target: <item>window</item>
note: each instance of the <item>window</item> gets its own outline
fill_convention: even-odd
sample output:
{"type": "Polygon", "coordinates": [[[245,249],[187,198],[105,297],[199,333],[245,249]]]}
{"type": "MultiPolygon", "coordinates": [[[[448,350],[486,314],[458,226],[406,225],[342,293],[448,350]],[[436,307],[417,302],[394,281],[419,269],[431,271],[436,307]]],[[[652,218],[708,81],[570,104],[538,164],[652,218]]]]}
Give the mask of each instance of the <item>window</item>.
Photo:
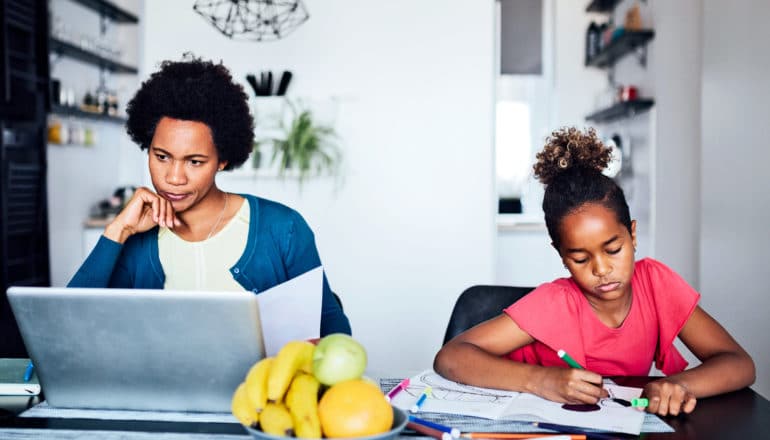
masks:
{"type": "Polygon", "coordinates": [[[540,216],[540,204],[542,189],[532,177],[532,166],[535,154],[539,149],[550,126],[553,89],[551,78],[552,65],[548,61],[553,53],[549,48],[551,41],[549,31],[552,27],[549,18],[553,0],[500,0],[498,11],[499,24],[500,74],[497,79],[496,92],[496,131],[495,138],[496,182],[500,213],[520,213],[540,216]],[[533,32],[538,34],[528,39],[526,34],[533,32]],[[519,31],[510,30],[512,26],[519,31]]]}

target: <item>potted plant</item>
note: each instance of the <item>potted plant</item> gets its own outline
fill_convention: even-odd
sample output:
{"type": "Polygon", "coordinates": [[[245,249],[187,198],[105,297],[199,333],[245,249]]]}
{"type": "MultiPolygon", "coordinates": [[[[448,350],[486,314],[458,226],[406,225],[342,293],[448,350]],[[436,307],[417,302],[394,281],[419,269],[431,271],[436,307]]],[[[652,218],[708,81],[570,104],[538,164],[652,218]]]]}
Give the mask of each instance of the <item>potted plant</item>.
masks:
{"type": "MultiPolygon", "coordinates": [[[[336,174],[341,158],[341,153],[337,144],[338,137],[333,127],[318,123],[311,111],[287,100],[290,118],[282,120],[279,129],[283,133],[279,136],[256,142],[259,146],[268,142],[273,144],[272,164],[278,163],[278,172],[282,177],[288,170],[296,170],[300,182],[310,175],[319,175],[327,171],[330,175],[336,174]]],[[[255,149],[259,147],[255,144],[255,149]]]]}

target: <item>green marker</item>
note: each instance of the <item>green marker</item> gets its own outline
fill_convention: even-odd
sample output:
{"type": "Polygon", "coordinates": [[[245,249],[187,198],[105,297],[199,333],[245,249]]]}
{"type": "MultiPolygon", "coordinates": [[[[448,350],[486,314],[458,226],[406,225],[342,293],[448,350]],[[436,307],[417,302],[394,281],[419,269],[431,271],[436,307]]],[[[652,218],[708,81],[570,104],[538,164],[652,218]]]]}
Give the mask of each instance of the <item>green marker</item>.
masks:
{"type": "Polygon", "coordinates": [[[567,354],[566,351],[560,349],[557,353],[560,358],[573,368],[578,369],[583,369],[583,367],[567,354]]]}
{"type": "Polygon", "coordinates": [[[634,407],[644,408],[648,407],[649,403],[649,402],[647,398],[635,398],[631,400],[631,405],[634,407]]]}

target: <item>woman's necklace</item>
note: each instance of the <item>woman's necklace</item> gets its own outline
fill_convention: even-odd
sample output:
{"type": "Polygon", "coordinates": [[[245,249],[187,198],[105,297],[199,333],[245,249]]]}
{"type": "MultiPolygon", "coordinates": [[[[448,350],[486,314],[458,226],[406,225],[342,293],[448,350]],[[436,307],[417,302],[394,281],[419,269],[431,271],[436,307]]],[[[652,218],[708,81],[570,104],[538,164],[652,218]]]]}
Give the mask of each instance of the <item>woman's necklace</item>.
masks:
{"type": "Polygon", "coordinates": [[[218,217],[217,220],[210,231],[206,239],[207,241],[213,235],[222,219],[227,208],[228,194],[226,191],[224,194],[224,204],[223,208],[218,217]]]}

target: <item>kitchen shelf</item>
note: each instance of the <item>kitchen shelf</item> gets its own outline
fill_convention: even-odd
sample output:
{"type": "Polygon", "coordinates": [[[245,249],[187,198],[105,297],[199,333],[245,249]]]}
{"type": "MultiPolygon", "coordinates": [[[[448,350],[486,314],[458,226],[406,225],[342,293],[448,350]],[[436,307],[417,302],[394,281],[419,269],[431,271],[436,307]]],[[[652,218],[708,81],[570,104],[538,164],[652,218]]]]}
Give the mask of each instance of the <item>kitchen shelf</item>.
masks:
{"type": "Polygon", "coordinates": [[[114,61],[92,52],[81,48],[71,43],[60,40],[55,38],[51,38],[50,43],[50,51],[73,58],[117,73],[123,73],[138,74],[138,68],[114,61]]]}
{"type": "Polygon", "coordinates": [[[595,56],[587,61],[586,65],[596,67],[602,68],[611,66],[619,59],[639,47],[646,47],[647,43],[654,38],[654,30],[648,30],[630,31],[626,30],[621,35],[614,39],[595,56]]]}
{"type": "Polygon", "coordinates": [[[138,23],[138,20],[137,16],[106,0],[73,0],[74,2],[98,12],[101,15],[107,17],[116,22],[121,23],[138,23]]]}
{"type": "Polygon", "coordinates": [[[611,122],[620,119],[634,116],[649,110],[654,104],[654,100],[650,99],[635,99],[637,100],[619,102],[605,109],[600,110],[588,115],[585,119],[592,122],[603,123],[611,122]]]}
{"type": "Polygon", "coordinates": [[[617,5],[621,0],[592,0],[586,8],[586,12],[608,13],[612,12],[617,5]]]}
{"type": "Polygon", "coordinates": [[[113,116],[105,114],[84,111],[76,107],[60,106],[53,105],[51,109],[51,114],[62,116],[70,116],[80,118],[84,118],[120,124],[124,124],[126,122],[126,118],[117,116],[113,116]]]}

